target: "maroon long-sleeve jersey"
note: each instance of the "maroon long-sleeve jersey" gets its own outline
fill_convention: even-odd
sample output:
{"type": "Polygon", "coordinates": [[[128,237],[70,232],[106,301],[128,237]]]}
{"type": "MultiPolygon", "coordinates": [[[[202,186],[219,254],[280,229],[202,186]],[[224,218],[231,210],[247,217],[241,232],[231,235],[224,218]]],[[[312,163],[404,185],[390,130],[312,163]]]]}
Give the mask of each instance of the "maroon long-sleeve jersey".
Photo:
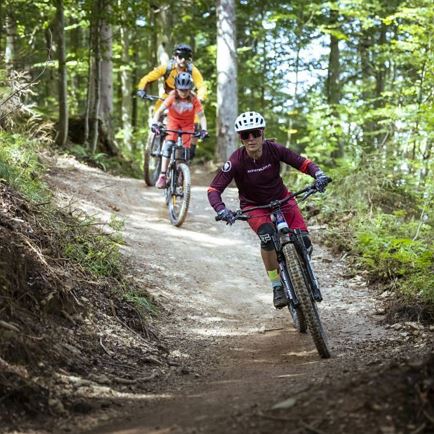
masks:
{"type": "Polygon", "coordinates": [[[208,189],[208,199],[216,213],[225,207],[221,196],[226,187],[234,180],[238,189],[241,209],[246,206],[266,204],[273,200],[284,198],[288,191],[280,175],[280,162],[285,163],[313,177],[319,168],[311,161],[275,142],[266,140],[263,144],[263,149],[261,157],[255,161],[248,155],[244,146],[236,150],[214,178],[208,189]]]}

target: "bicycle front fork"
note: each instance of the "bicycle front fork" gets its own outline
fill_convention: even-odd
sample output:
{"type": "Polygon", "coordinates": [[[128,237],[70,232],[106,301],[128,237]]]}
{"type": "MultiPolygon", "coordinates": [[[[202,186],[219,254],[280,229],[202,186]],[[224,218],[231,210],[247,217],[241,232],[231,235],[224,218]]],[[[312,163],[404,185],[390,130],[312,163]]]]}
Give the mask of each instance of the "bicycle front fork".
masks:
{"type": "Polygon", "coordinates": [[[289,301],[289,302],[293,304],[294,308],[298,307],[300,303],[295,293],[293,286],[289,277],[286,264],[284,260],[279,260],[279,266],[280,278],[283,284],[287,294],[289,301]]]}
{"type": "Polygon", "coordinates": [[[319,283],[317,278],[315,274],[311,263],[311,259],[306,247],[303,237],[303,232],[299,229],[295,229],[294,232],[295,238],[294,236],[293,242],[295,242],[296,247],[299,254],[302,258],[304,263],[307,276],[312,291],[312,295],[315,301],[320,302],[323,300],[321,292],[319,287],[319,283]]]}

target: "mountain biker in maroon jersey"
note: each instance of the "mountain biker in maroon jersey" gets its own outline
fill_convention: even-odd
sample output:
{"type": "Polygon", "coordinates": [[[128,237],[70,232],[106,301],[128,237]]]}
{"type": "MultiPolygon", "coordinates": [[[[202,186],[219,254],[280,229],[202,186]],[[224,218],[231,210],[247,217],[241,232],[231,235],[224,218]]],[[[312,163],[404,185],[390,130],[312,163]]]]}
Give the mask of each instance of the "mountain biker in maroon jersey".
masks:
{"type": "MultiPolygon", "coordinates": [[[[320,192],[324,191],[329,179],[313,162],[275,142],[264,139],[265,120],[258,112],[246,112],[239,115],[235,122],[235,129],[238,133],[243,146],[233,152],[211,183],[208,189],[208,198],[211,205],[220,217],[230,225],[235,222],[234,213],[224,205],[221,194],[233,179],[238,189],[241,209],[264,204],[287,197],[290,193],[284,184],[280,174],[280,164],[285,163],[315,178],[315,186],[320,192]]],[[[287,305],[288,301],[278,274],[278,263],[272,240],[275,230],[270,218],[270,213],[268,209],[259,209],[248,213],[251,217],[248,221],[250,226],[260,238],[261,256],[273,289],[273,303],[276,308],[281,308],[287,305]]],[[[306,232],[304,239],[306,247],[311,251],[311,242],[307,234],[307,227],[295,200],[291,199],[281,208],[290,229],[300,229],[306,232]]]]}
{"type": "MultiPolygon", "coordinates": [[[[164,78],[164,94],[160,96],[165,99],[175,88],[175,81],[177,76],[183,72],[188,72],[192,77],[194,87],[198,98],[202,102],[206,99],[207,93],[206,84],[201,73],[196,66],[193,65],[192,61],[193,53],[190,45],[182,43],[176,46],[174,50],[172,59],[166,64],[162,64],[156,67],[142,78],[138,85],[137,95],[143,99],[146,95],[146,91],[149,84],[161,78],[164,78]]],[[[193,137],[190,158],[194,158],[195,148],[199,138],[193,137]]],[[[154,107],[154,114],[160,108],[162,101],[158,100],[154,107]]],[[[195,125],[199,125],[199,120],[196,116],[195,121],[195,125]]]]}

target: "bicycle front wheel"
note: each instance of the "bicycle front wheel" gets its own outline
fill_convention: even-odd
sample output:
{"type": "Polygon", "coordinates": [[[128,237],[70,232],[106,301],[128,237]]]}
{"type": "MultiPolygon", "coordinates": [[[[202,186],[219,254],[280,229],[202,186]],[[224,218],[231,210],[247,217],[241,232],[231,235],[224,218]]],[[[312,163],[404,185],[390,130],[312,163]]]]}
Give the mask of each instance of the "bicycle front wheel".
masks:
{"type": "Polygon", "coordinates": [[[303,263],[297,252],[295,245],[290,242],[283,247],[283,251],[290,276],[296,294],[299,300],[302,311],[312,338],[319,354],[323,358],[328,358],[331,356],[327,341],[327,337],[321,322],[315,300],[311,297],[311,292],[308,286],[304,271],[303,263]]]}
{"type": "Polygon", "coordinates": [[[179,227],[183,224],[187,215],[191,193],[191,182],[190,171],[188,165],[184,163],[177,164],[176,170],[173,174],[175,177],[175,189],[171,192],[171,196],[169,199],[169,217],[172,224],[179,227]]]}
{"type": "Polygon", "coordinates": [[[158,178],[161,168],[161,136],[157,135],[154,133],[150,133],[146,147],[144,153],[144,180],[148,186],[154,186],[158,178]]]}
{"type": "Polygon", "coordinates": [[[290,301],[288,304],[288,309],[292,318],[294,326],[298,332],[302,333],[306,333],[307,331],[307,324],[302,310],[299,306],[295,307],[294,306],[290,301]]]}

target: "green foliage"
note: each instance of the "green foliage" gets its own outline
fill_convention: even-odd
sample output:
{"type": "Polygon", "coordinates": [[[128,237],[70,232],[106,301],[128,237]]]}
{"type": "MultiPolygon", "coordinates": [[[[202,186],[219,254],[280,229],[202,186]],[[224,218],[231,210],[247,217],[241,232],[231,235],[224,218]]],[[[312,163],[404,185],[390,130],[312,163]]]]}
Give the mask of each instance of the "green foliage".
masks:
{"type": "Polygon", "coordinates": [[[36,151],[39,146],[37,142],[19,134],[10,134],[0,130],[0,140],[1,144],[0,151],[0,178],[17,190],[30,200],[41,202],[46,201],[50,195],[48,190],[41,180],[41,177],[44,172],[44,168],[37,156],[36,151]]]}
{"type": "Polygon", "coordinates": [[[356,251],[361,255],[360,260],[363,267],[369,271],[371,279],[385,282],[392,281],[398,289],[423,301],[434,303],[434,276],[433,272],[434,262],[434,247],[429,237],[433,227],[427,224],[422,224],[420,230],[420,239],[413,238],[419,226],[420,222],[411,219],[406,222],[404,218],[400,218],[395,214],[380,214],[367,222],[359,222],[356,231],[357,242],[356,251]]]}
{"type": "Polygon", "coordinates": [[[370,280],[389,285],[410,299],[434,303],[434,254],[433,235],[434,217],[432,213],[432,180],[420,185],[415,185],[412,173],[393,172],[394,162],[382,162],[376,155],[358,163],[347,164],[329,172],[334,180],[321,200],[322,218],[328,222],[330,228],[324,235],[335,247],[349,251],[353,256],[359,268],[367,270],[370,280]]]}
{"type": "Polygon", "coordinates": [[[123,152],[116,156],[110,156],[104,153],[93,153],[85,147],[80,145],[72,145],[67,151],[76,157],[78,160],[95,167],[97,167],[104,171],[119,175],[129,176],[137,178],[142,178],[142,172],[143,162],[142,157],[143,153],[141,149],[132,152],[125,148],[123,152]]]}
{"type": "Polygon", "coordinates": [[[155,305],[150,301],[149,296],[146,292],[141,293],[139,289],[134,289],[126,290],[122,295],[125,300],[133,304],[142,316],[146,317],[150,314],[155,316],[158,312],[158,311],[155,305]]]}
{"type": "Polygon", "coordinates": [[[71,227],[69,231],[65,234],[66,239],[64,249],[65,256],[77,262],[93,274],[100,277],[115,277],[120,278],[122,269],[121,254],[119,248],[123,241],[120,232],[123,226],[122,222],[113,217],[108,225],[111,229],[110,232],[98,231],[95,230],[95,225],[98,225],[97,221],[91,217],[86,217],[75,227],[71,227]]]}

